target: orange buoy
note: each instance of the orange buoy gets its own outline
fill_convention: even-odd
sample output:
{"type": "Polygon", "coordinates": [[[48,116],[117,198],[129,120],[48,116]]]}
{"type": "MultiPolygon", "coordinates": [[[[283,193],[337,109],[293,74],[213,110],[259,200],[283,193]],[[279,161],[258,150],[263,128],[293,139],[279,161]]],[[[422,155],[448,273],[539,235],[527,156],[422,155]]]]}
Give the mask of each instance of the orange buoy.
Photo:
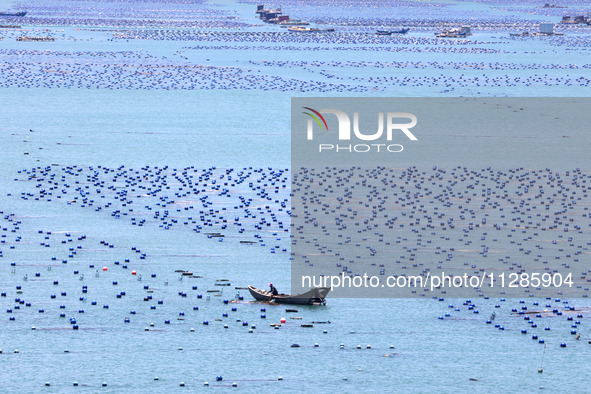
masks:
{"type": "Polygon", "coordinates": [[[107,271],[108,269],[105,265],[102,269],[103,271],[107,271]]]}
{"type": "Polygon", "coordinates": [[[134,269],[131,273],[132,275],[136,275],[137,274],[135,270],[134,269]]]}
{"type": "Polygon", "coordinates": [[[281,324],[285,324],[286,323],[286,319],[285,318],[281,318],[280,320],[281,324]]]}

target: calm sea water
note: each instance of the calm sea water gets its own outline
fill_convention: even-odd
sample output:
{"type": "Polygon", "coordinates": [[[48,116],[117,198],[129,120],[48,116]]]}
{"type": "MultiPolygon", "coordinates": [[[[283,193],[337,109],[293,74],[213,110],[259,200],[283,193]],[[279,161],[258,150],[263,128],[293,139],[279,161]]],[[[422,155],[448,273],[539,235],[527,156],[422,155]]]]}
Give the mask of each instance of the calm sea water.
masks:
{"type": "MultiPolygon", "coordinates": [[[[290,101],[292,96],[319,96],[327,93],[253,90],[188,90],[166,91],[8,87],[0,89],[2,148],[0,159],[0,209],[19,225],[17,229],[5,218],[0,275],[0,290],[8,294],[0,299],[0,383],[6,392],[146,392],[231,389],[232,381],[244,392],[297,391],[479,392],[510,391],[586,392],[589,379],[590,334],[585,320],[591,317],[586,310],[579,326],[581,341],[574,341],[567,315],[542,317],[534,330],[510,309],[523,307],[517,300],[474,300],[478,314],[461,300],[405,299],[330,299],[325,307],[298,307],[298,313],[287,313],[285,306],[222,302],[236,298],[236,288],[251,284],[264,288],[270,280],[282,291],[290,291],[289,253],[271,253],[268,246],[238,244],[241,235],[232,230],[222,243],[178,226],[166,231],[154,219],[141,228],[102,212],[55,199],[51,202],[20,198],[35,186],[20,170],[54,165],[59,178],[63,166],[126,168],[169,166],[168,174],[186,167],[228,169],[257,168],[290,169],[290,101]],[[494,310],[503,331],[484,323],[494,310]],[[179,280],[179,269],[190,271],[203,278],[179,280]],[[230,279],[232,287],[215,286],[217,279],[230,279]],[[287,323],[278,330],[270,326],[285,316],[287,323]],[[224,294],[207,298],[207,290],[222,290],[224,294]],[[533,333],[546,340],[546,347],[530,337],[533,333]],[[139,259],[132,246],[147,254],[146,259],[139,259]],[[69,320],[73,316],[81,329],[73,330],[69,320]],[[128,269],[115,264],[129,258],[128,269]],[[142,282],[130,273],[133,269],[142,274],[142,282]],[[19,304],[16,297],[32,303],[31,307],[19,304]],[[543,356],[544,374],[537,373],[543,356]],[[314,321],[312,329],[299,326],[314,321]],[[71,247],[79,253],[70,259],[71,247]],[[95,272],[106,265],[108,272],[95,272]],[[154,299],[142,301],[150,293],[154,299]]],[[[277,51],[263,47],[259,50],[187,50],[188,61],[244,67],[251,61],[367,61],[476,62],[492,60],[483,54],[403,53],[328,51],[277,51]]],[[[454,87],[453,93],[441,87],[408,87],[363,93],[328,93],[333,95],[400,96],[492,95],[509,96],[587,96],[585,89],[571,86],[502,87],[454,87]]],[[[192,43],[169,41],[107,41],[104,32],[69,32],[83,41],[57,41],[51,44],[31,43],[30,49],[109,51],[118,50],[145,51],[155,56],[169,56],[192,43]]],[[[543,40],[510,42],[498,33],[485,33],[477,39],[494,41],[485,46],[513,51],[501,60],[523,65],[538,62],[561,64],[588,62],[586,49],[577,56],[568,48],[548,46],[543,40]]],[[[346,78],[372,76],[375,70],[351,65],[328,70],[346,78]]],[[[264,71],[282,77],[309,78],[311,72],[301,67],[277,67],[264,71]]],[[[457,69],[419,71],[408,68],[394,71],[406,75],[462,74],[457,69]]],[[[253,5],[222,3],[242,18],[250,17],[253,5]]],[[[289,248],[289,234],[265,235],[279,249],[289,248]]],[[[562,308],[565,300],[527,300],[523,304],[534,310],[533,301],[562,308]]],[[[23,48],[11,38],[0,42],[1,49],[23,48]]],[[[591,306],[588,300],[567,300],[578,308],[591,306]]],[[[564,75],[564,70],[544,70],[542,74],[564,75]]],[[[511,75],[526,76],[532,73],[522,69],[511,75]]],[[[246,290],[238,290],[247,302],[251,298],[246,290]]],[[[484,6],[468,4],[468,9],[482,10],[484,6]]]]}

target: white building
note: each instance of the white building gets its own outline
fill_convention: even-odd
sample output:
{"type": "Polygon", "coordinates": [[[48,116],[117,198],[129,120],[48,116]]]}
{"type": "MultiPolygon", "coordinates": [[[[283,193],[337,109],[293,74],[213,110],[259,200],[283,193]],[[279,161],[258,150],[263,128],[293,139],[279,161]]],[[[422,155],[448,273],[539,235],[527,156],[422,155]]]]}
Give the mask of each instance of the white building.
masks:
{"type": "Polygon", "coordinates": [[[539,28],[539,32],[542,34],[547,34],[551,35],[554,34],[554,24],[552,23],[540,23],[539,28]]]}

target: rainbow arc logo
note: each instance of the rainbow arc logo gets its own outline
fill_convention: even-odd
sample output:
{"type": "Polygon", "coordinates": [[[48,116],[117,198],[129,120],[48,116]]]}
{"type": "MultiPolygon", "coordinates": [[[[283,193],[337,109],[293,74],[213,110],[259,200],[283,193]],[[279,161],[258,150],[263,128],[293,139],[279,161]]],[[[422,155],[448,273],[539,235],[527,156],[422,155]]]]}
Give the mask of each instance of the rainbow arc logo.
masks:
{"type": "Polygon", "coordinates": [[[309,111],[313,112],[313,114],[309,112],[302,112],[305,114],[309,116],[315,120],[318,124],[319,125],[321,130],[324,129],[325,128],[328,132],[328,128],[327,123],[323,116],[317,111],[309,107],[302,107],[305,109],[309,111]],[[324,128],[323,129],[323,124],[324,124],[324,128]]]}

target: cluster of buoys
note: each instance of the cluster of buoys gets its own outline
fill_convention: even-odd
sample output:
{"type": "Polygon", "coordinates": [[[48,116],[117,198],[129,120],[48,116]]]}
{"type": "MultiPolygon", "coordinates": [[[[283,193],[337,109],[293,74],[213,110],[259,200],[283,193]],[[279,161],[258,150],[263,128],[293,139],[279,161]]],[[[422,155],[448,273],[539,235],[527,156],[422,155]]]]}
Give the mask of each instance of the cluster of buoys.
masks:
{"type": "Polygon", "coordinates": [[[164,0],[152,0],[148,1],[119,1],[115,2],[97,1],[92,6],[84,7],[54,3],[39,5],[30,3],[27,8],[28,14],[23,18],[10,17],[4,19],[14,23],[42,26],[106,27],[144,29],[162,28],[213,29],[238,29],[248,27],[252,25],[233,17],[230,11],[214,7],[201,0],[189,0],[181,2],[172,2],[164,0]]]}
{"type": "Polygon", "coordinates": [[[546,86],[572,86],[587,87],[591,83],[591,78],[584,76],[591,65],[587,64],[578,65],[574,64],[525,64],[497,62],[493,63],[475,62],[409,62],[374,62],[364,61],[360,62],[350,61],[345,62],[331,61],[265,61],[261,62],[249,61],[254,65],[266,67],[293,68],[302,69],[342,83],[372,85],[376,88],[384,89],[402,86],[421,86],[434,87],[439,86],[467,88],[474,87],[488,87],[546,86]],[[458,75],[453,75],[448,72],[436,75],[432,72],[429,76],[400,76],[392,75],[384,76],[375,74],[374,69],[397,69],[440,70],[459,70],[464,72],[458,75]],[[510,72],[530,70],[558,70],[555,74],[537,74],[521,76],[512,76],[508,74],[497,74],[508,69],[510,72]],[[352,75],[343,75],[336,68],[353,68],[363,70],[372,76],[363,77],[358,74],[352,75]],[[564,74],[564,70],[582,70],[582,74],[578,76],[564,74]],[[488,73],[477,74],[473,71],[487,71],[488,73]]]}
{"type": "MultiPolygon", "coordinates": [[[[386,52],[399,53],[427,53],[460,54],[516,54],[519,52],[500,49],[466,45],[454,45],[452,41],[439,39],[441,45],[431,46],[416,46],[412,45],[404,46],[390,45],[392,46],[376,45],[369,46],[365,45],[348,46],[350,45],[332,46],[303,46],[285,45],[258,45],[254,46],[244,45],[203,45],[184,47],[186,49],[199,51],[206,50],[218,50],[225,51],[229,50],[244,51],[251,51],[254,49],[268,51],[279,51],[292,52],[297,51],[310,52],[321,51],[370,52],[378,52],[382,53],[386,52]]],[[[459,42],[464,40],[455,40],[459,42]]]]}
{"type": "MultiPolygon", "coordinates": [[[[95,61],[88,60],[85,53],[74,53],[70,55],[63,52],[54,53],[50,51],[35,52],[35,57],[23,62],[20,51],[6,51],[7,60],[0,68],[3,75],[0,87],[35,88],[97,88],[114,90],[125,89],[169,90],[173,89],[202,90],[222,89],[227,90],[265,90],[288,91],[365,91],[369,88],[362,86],[351,86],[323,81],[313,81],[291,78],[287,76],[262,75],[256,70],[251,70],[240,67],[222,67],[172,63],[163,59],[155,59],[139,55],[129,57],[128,52],[117,53],[117,58],[110,61],[99,60],[95,61]],[[73,62],[66,61],[71,58],[76,60],[73,62]]],[[[89,58],[94,59],[102,55],[106,60],[114,56],[103,53],[94,53],[89,58]]]]}
{"type": "MultiPolygon", "coordinates": [[[[38,310],[60,318],[53,320],[36,320],[37,325],[31,327],[32,331],[40,332],[68,327],[74,332],[106,326],[113,324],[112,315],[123,315],[124,330],[142,331],[147,333],[160,331],[188,320],[194,320],[209,316],[211,321],[203,320],[204,329],[210,334],[217,328],[241,330],[251,334],[258,326],[250,323],[244,317],[254,318],[261,310],[271,314],[281,327],[289,323],[285,318],[278,318],[285,307],[279,306],[261,307],[257,304],[243,302],[244,298],[237,293],[234,300],[196,297],[198,287],[216,284],[199,282],[200,286],[178,282],[178,302],[157,301],[158,307],[138,304],[137,294],[146,294],[145,299],[150,300],[163,290],[143,283],[138,283],[135,278],[139,270],[145,271],[147,267],[137,260],[123,256],[111,265],[103,267],[100,279],[85,281],[83,271],[98,272],[94,263],[84,268],[80,261],[85,261],[98,253],[105,252],[120,254],[125,253],[106,240],[95,240],[98,246],[87,244],[94,238],[84,235],[44,230],[24,231],[31,243],[25,246],[24,252],[37,253],[35,246],[43,251],[47,245],[65,253],[70,253],[68,264],[58,264],[47,274],[36,272],[34,277],[40,279],[20,282],[16,273],[32,273],[40,265],[25,262],[10,264],[16,269],[8,282],[19,283],[10,289],[1,289],[0,306],[15,305],[6,311],[10,314],[11,330],[29,320],[25,316],[36,307],[46,306],[38,310]],[[95,297],[103,301],[110,299],[114,301],[113,295],[100,290],[110,281],[129,291],[118,291],[116,308],[110,308],[106,303],[100,308],[101,303],[93,300],[85,310],[79,306],[89,304],[88,300],[95,297]],[[55,286],[59,286],[63,299],[59,308],[52,302],[47,301],[47,296],[55,291],[55,286]],[[69,280],[71,265],[77,266],[74,274],[83,284],[79,285],[69,280]],[[118,262],[123,261],[138,268],[125,275],[126,266],[118,262]],[[159,324],[151,321],[164,313],[170,315],[159,324]],[[185,296],[188,291],[193,292],[190,300],[185,296]],[[61,240],[66,240],[66,246],[62,246],[61,240]],[[47,280],[45,276],[60,279],[47,280]],[[202,307],[195,306],[195,302],[200,302],[202,307]],[[70,248],[77,239],[78,245],[70,248]],[[119,296],[132,295],[129,299],[119,296]],[[112,281],[111,277],[117,277],[118,281],[112,281]],[[185,306],[184,311],[176,309],[185,306]],[[43,240],[36,245],[36,240],[43,240]],[[173,319],[175,312],[178,317],[173,319]]],[[[2,212],[1,241],[11,246],[14,242],[20,248],[19,240],[23,231],[23,221],[14,219],[16,215],[2,212]]],[[[94,382],[82,383],[77,375],[73,385],[92,387],[94,382]]],[[[262,332],[275,332],[269,328],[257,328],[262,332]]],[[[139,252],[139,247],[133,246],[128,251],[139,252]]],[[[52,382],[46,381],[45,386],[55,386],[52,382]]],[[[215,380],[220,382],[224,379],[219,375],[215,380]]],[[[178,346],[177,351],[183,351],[184,347],[178,346]]],[[[102,382],[101,387],[107,387],[107,382],[102,382]]],[[[63,353],[69,354],[71,350],[65,349],[63,353]]],[[[167,267],[168,273],[172,273],[172,268],[167,267]]],[[[195,328],[190,328],[189,332],[196,332],[195,328]]],[[[14,354],[18,354],[20,350],[14,350],[14,354]]],[[[313,347],[320,347],[317,342],[313,347]]],[[[156,376],[155,381],[161,380],[156,376]]],[[[184,387],[185,382],[179,384],[184,387]]]]}
{"type": "Polygon", "coordinates": [[[0,68],[4,78],[0,83],[0,87],[96,88],[112,89],[168,89],[209,90],[213,89],[294,91],[341,92],[389,90],[401,87],[444,88],[459,88],[570,87],[588,87],[591,80],[586,74],[589,64],[555,63],[540,65],[500,62],[423,62],[419,61],[391,62],[315,61],[249,61],[249,68],[239,67],[224,67],[177,64],[142,53],[126,52],[84,52],[0,50],[7,59],[0,68]],[[337,69],[372,70],[394,68],[404,70],[424,70],[429,72],[425,75],[380,73],[367,76],[358,73],[344,74],[337,69]],[[271,67],[278,69],[296,68],[314,73],[316,77],[308,80],[276,75],[264,70],[271,67]],[[435,70],[454,70],[458,72],[434,74],[435,70]],[[77,60],[73,62],[64,61],[71,58],[77,60]],[[542,74],[534,70],[547,71],[542,74]],[[61,59],[58,63],[53,59],[61,59]]]}
{"type": "Polygon", "coordinates": [[[549,63],[545,64],[537,63],[521,63],[470,61],[412,61],[408,60],[404,61],[327,61],[318,60],[308,61],[304,60],[296,61],[290,61],[286,60],[280,61],[256,61],[250,60],[248,64],[267,67],[281,67],[311,69],[317,69],[321,67],[332,68],[353,68],[374,70],[379,69],[399,68],[422,69],[457,70],[499,71],[504,70],[556,70],[561,71],[568,70],[591,69],[591,64],[555,63],[549,63]]]}
{"type": "MultiPolygon", "coordinates": [[[[67,330],[74,335],[83,332],[91,336],[94,330],[121,322],[121,329],[140,333],[144,335],[165,330],[185,330],[192,332],[207,330],[208,335],[222,335],[222,327],[227,332],[277,332],[282,336],[290,335],[288,330],[283,334],[265,324],[266,328],[251,323],[263,310],[271,320],[282,326],[290,325],[282,316],[284,307],[245,302],[243,296],[237,292],[233,299],[220,297],[224,291],[208,290],[208,297],[201,297],[199,290],[227,283],[227,279],[212,280],[186,274],[184,270],[174,270],[169,265],[157,267],[144,264],[140,256],[149,257],[139,246],[117,245],[111,240],[71,231],[62,231],[32,228],[30,221],[0,210],[0,231],[1,249],[8,249],[1,259],[6,267],[12,268],[12,273],[6,272],[7,281],[1,286],[0,305],[6,309],[7,323],[11,325],[10,332],[28,329],[42,336],[49,330],[67,330]],[[155,269],[168,275],[182,274],[187,280],[163,284],[157,275],[147,269],[155,269]],[[203,320],[203,329],[187,328],[185,321],[203,320]],[[32,254],[49,258],[32,263],[26,259],[32,254]],[[146,278],[143,282],[136,279],[143,272],[146,278]],[[111,284],[116,287],[117,291],[107,291],[111,284]],[[45,273],[40,267],[54,267],[45,273]],[[106,264],[97,264],[106,259],[112,259],[106,264]],[[36,317],[37,313],[44,313],[43,319],[36,317]],[[31,318],[35,318],[35,325],[30,325],[31,318]],[[164,291],[173,287],[173,292],[164,291]]],[[[120,197],[124,194],[108,188],[113,185],[140,188],[139,184],[132,185],[137,179],[159,178],[165,188],[179,182],[208,184],[212,186],[225,183],[253,184],[256,191],[261,193],[259,186],[281,184],[288,173],[284,170],[262,169],[224,170],[206,169],[192,173],[184,169],[158,168],[151,174],[121,167],[113,172],[106,170],[105,179],[117,179],[111,184],[99,185],[120,197]],[[123,181],[123,171],[129,172],[123,181]],[[186,180],[182,175],[183,170],[187,172],[186,180]]],[[[86,173],[73,166],[64,170],[74,179],[45,172],[44,179],[62,180],[68,184],[59,186],[68,189],[70,184],[85,190],[85,186],[103,183],[101,179],[93,179],[95,172],[86,173]]],[[[91,387],[96,384],[73,372],[73,385],[91,387]]],[[[250,206],[258,217],[265,216],[246,198],[243,203],[250,206]]],[[[65,383],[40,380],[42,385],[60,387],[65,383]]],[[[184,346],[174,346],[179,352],[184,350],[184,346]]],[[[300,320],[290,328],[301,327],[300,320]]],[[[72,354],[67,347],[62,353],[72,354]]],[[[5,337],[3,343],[11,342],[5,337]]]]}
{"type": "MultiPolygon", "coordinates": [[[[556,304],[552,304],[552,297],[545,297],[546,305],[540,305],[540,301],[531,301],[532,305],[528,307],[524,299],[519,301],[520,307],[512,307],[510,313],[504,312],[503,307],[506,303],[506,299],[502,298],[493,308],[490,317],[484,322],[488,326],[492,326],[499,331],[518,332],[528,339],[527,334],[531,334],[531,339],[541,344],[553,344],[562,348],[568,347],[563,336],[557,337],[560,333],[564,335],[568,334],[577,343],[583,343],[578,332],[581,327],[583,317],[591,311],[590,307],[586,306],[574,307],[568,301],[557,298],[553,300],[556,304]],[[558,334],[551,335],[550,321],[558,334]],[[566,318],[562,317],[563,313],[569,314],[566,318]],[[546,325],[537,325],[543,321],[546,325]],[[546,335],[546,339],[541,337],[546,335]]],[[[458,321],[457,312],[477,313],[480,307],[470,299],[463,301],[461,306],[448,305],[448,312],[443,315],[437,316],[439,320],[458,321]]],[[[491,308],[490,301],[485,307],[491,308]]]]}
{"type": "MultiPolygon", "coordinates": [[[[35,187],[30,191],[20,193],[22,200],[42,200],[90,209],[99,214],[108,214],[115,219],[125,219],[132,225],[140,227],[155,225],[167,231],[177,227],[190,228],[197,233],[204,233],[209,239],[223,240],[225,231],[239,236],[236,242],[245,246],[256,244],[269,248],[271,253],[287,253],[287,247],[281,242],[288,230],[290,177],[287,169],[245,167],[240,169],[197,168],[193,166],[184,168],[154,167],[147,166],[137,169],[122,166],[115,168],[105,166],[89,167],[69,166],[60,168],[49,166],[20,170],[18,175],[21,179],[35,182],[35,187]]],[[[144,259],[146,255],[134,247],[140,258],[144,259]]],[[[107,241],[104,246],[113,247],[107,241]]]]}
{"type": "Polygon", "coordinates": [[[172,30],[150,30],[117,32],[113,33],[113,38],[118,40],[141,39],[147,40],[186,41],[226,43],[254,44],[267,43],[298,44],[333,45],[429,45],[461,46],[481,44],[486,43],[474,39],[468,40],[443,40],[432,37],[398,35],[392,36],[385,36],[377,35],[373,32],[326,32],[310,34],[294,34],[288,31],[212,31],[172,30]]]}
{"type": "MultiPolygon", "coordinates": [[[[507,31],[535,30],[540,21],[495,13],[491,16],[488,10],[462,10],[462,17],[458,18],[458,10],[426,3],[398,4],[392,9],[407,10],[402,17],[390,17],[382,9],[376,10],[362,2],[347,7],[337,6],[327,15],[320,14],[314,3],[294,5],[296,14],[318,23],[339,25],[338,31],[309,34],[296,34],[283,30],[254,27],[247,31],[243,30],[251,21],[222,17],[228,12],[200,3],[195,10],[185,10],[183,5],[168,5],[157,12],[140,3],[130,8],[128,4],[111,7],[101,4],[93,6],[102,16],[87,22],[87,8],[71,9],[67,17],[58,17],[54,24],[66,25],[74,18],[77,25],[106,26],[100,39],[123,40],[187,41],[212,44],[186,47],[172,58],[151,55],[146,51],[26,51],[2,50],[3,59],[1,87],[44,88],[202,90],[245,90],[356,93],[390,91],[407,88],[429,91],[436,89],[438,94],[468,92],[479,95],[485,89],[493,94],[507,94],[506,89],[534,88],[547,90],[589,88],[589,78],[585,72],[588,65],[574,58],[565,63],[504,62],[484,61],[436,61],[431,59],[393,62],[392,66],[406,72],[400,73],[375,73],[380,67],[367,62],[304,62],[275,60],[221,67],[214,62],[196,65],[184,52],[188,50],[251,51],[350,51],[424,54],[507,55],[539,54],[537,46],[526,53],[518,42],[532,37],[508,37],[507,31]],[[464,25],[468,17],[473,30],[488,33],[483,36],[474,35],[465,39],[439,39],[432,35],[433,31],[464,25]],[[383,36],[375,34],[375,30],[390,26],[407,26],[421,34],[383,36]],[[299,78],[286,69],[297,69],[308,72],[299,78]],[[502,42],[488,32],[504,34],[502,42]],[[359,69],[371,71],[372,76],[364,76],[359,69]],[[436,73],[432,70],[453,70],[458,72],[436,73]],[[532,70],[557,71],[552,73],[537,73],[532,70]],[[359,16],[355,9],[364,9],[363,16],[359,16]],[[341,68],[353,71],[343,74],[341,68]],[[473,74],[480,69],[484,74],[473,74]],[[177,15],[171,19],[164,15],[177,15]],[[175,11],[180,6],[184,12],[175,11]]],[[[589,48],[585,34],[535,37],[546,45],[563,47],[565,51],[589,48]]],[[[53,4],[45,7],[35,6],[24,20],[32,22],[39,18],[47,22],[64,11],[62,6],[53,4]]],[[[43,33],[53,37],[59,35],[59,30],[37,29],[43,33]]],[[[21,34],[8,29],[3,35],[21,34]]],[[[560,29],[576,28],[570,25],[560,25],[560,29]]],[[[66,39],[77,39],[75,33],[66,39]]]]}
{"type": "Polygon", "coordinates": [[[589,33],[591,33],[591,29],[587,34],[583,35],[572,36],[568,35],[554,35],[547,37],[543,37],[549,45],[556,46],[562,46],[566,47],[570,50],[576,49],[583,50],[588,50],[591,46],[589,38],[589,33]]]}
{"type": "MultiPolygon", "coordinates": [[[[252,51],[253,49],[265,51],[304,52],[331,51],[363,52],[422,53],[434,53],[475,54],[515,54],[518,52],[492,48],[478,47],[467,45],[453,45],[452,41],[439,40],[442,45],[430,46],[398,46],[394,45],[388,46],[381,45],[363,46],[358,45],[354,46],[343,45],[339,46],[281,45],[258,45],[254,46],[248,45],[202,45],[183,47],[183,50],[190,50],[201,51],[205,50],[236,51],[252,51]]],[[[464,40],[455,40],[459,42],[464,40]]]]}
{"type": "MultiPolygon", "coordinates": [[[[348,11],[339,0],[322,0],[322,4],[339,9],[331,15],[318,15],[318,1],[285,0],[284,6],[293,6],[304,18],[323,23],[340,24],[345,32],[302,35],[279,32],[230,33],[198,31],[194,29],[242,29],[248,25],[198,0],[181,1],[186,12],[178,15],[179,2],[123,0],[99,18],[104,0],[98,0],[89,8],[74,8],[64,17],[65,5],[32,6],[28,23],[70,24],[135,28],[115,33],[114,40],[133,39],[209,42],[213,45],[184,48],[198,50],[339,51],[483,55],[476,61],[335,61],[249,61],[248,68],[193,65],[131,51],[0,50],[2,87],[23,87],[133,89],[221,89],[338,92],[364,92],[380,86],[442,87],[494,87],[506,94],[508,87],[589,86],[588,65],[569,59],[566,63],[498,62],[488,60],[484,55],[519,54],[504,42],[492,44],[479,40],[441,40],[430,37],[404,36],[378,37],[372,32],[377,26],[410,25],[427,32],[442,23],[459,24],[466,20],[444,4],[396,2],[397,12],[416,9],[407,19],[384,17],[383,0],[355,0],[348,11]],[[446,70],[439,75],[362,75],[395,68],[406,70],[446,70]],[[316,81],[295,80],[291,75],[293,69],[319,73],[316,81]],[[486,75],[449,74],[458,70],[486,71],[486,75]],[[549,69],[556,74],[509,74],[549,69]],[[283,75],[259,74],[263,69],[284,70],[283,75]],[[357,16],[358,10],[372,8],[373,17],[357,16]],[[334,71],[342,68],[352,71],[348,77],[334,71]],[[155,2],[165,10],[152,11],[155,2]],[[428,16],[443,11],[436,20],[428,16]]],[[[511,272],[528,272],[532,262],[551,271],[574,267],[576,285],[586,294],[591,276],[583,258],[591,244],[587,239],[590,174],[578,169],[566,172],[524,169],[500,170],[467,168],[421,170],[414,167],[400,170],[381,168],[366,173],[357,169],[302,169],[293,194],[302,223],[293,230],[296,248],[308,241],[313,253],[294,256],[296,265],[309,266],[326,255],[337,255],[340,262],[329,268],[353,276],[365,270],[363,264],[388,254],[393,262],[374,268],[378,275],[415,271],[427,275],[426,260],[440,267],[452,266],[476,272],[494,263],[511,272]],[[356,200],[358,207],[352,209],[349,201],[356,200]],[[302,185],[317,182],[310,190],[302,185]]],[[[218,335],[239,332],[256,339],[259,332],[284,332],[295,353],[326,346],[287,336],[296,329],[310,330],[318,326],[311,323],[292,325],[278,313],[279,306],[261,308],[242,303],[244,297],[237,294],[233,301],[220,291],[206,289],[220,284],[185,271],[173,274],[171,267],[153,269],[144,247],[119,245],[116,241],[51,229],[26,229],[28,219],[0,211],[0,258],[10,273],[0,292],[0,302],[11,330],[24,329],[33,342],[48,329],[67,329],[66,335],[92,337],[92,329],[107,323],[146,336],[177,329],[218,335]],[[178,281],[161,280],[162,275],[177,275],[178,281]],[[272,322],[273,330],[253,322],[272,322]],[[195,327],[181,326],[189,320],[195,327]]],[[[273,253],[286,253],[290,219],[290,171],[270,168],[200,168],[81,166],[28,167],[17,174],[19,204],[61,204],[63,208],[125,221],[131,229],[150,226],[164,230],[190,229],[204,239],[245,248],[254,243],[273,253]]],[[[516,335],[570,350],[576,342],[589,309],[569,306],[557,298],[542,305],[521,303],[510,312],[482,322],[483,305],[469,300],[442,313],[438,320],[453,321],[456,312],[468,312],[481,325],[502,335],[516,335]]],[[[480,10],[464,14],[479,30],[530,29],[536,21],[483,17],[480,10]]],[[[585,37],[539,37],[550,45],[586,49],[589,45],[585,37]]],[[[371,355],[379,346],[360,339],[342,350],[371,355]]],[[[174,385],[191,387],[191,381],[176,379],[174,385]]],[[[172,348],[178,356],[187,353],[177,343],[172,348]]]]}
{"type": "MultiPolygon", "coordinates": [[[[427,60],[389,62],[317,61],[249,61],[247,66],[224,66],[193,64],[180,51],[176,60],[153,56],[145,51],[64,51],[3,49],[0,53],[5,60],[0,68],[4,78],[0,83],[0,87],[89,88],[114,89],[261,90],[316,92],[353,92],[386,91],[403,87],[416,88],[444,88],[445,92],[459,89],[545,88],[585,88],[590,85],[585,70],[590,64],[572,61],[565,63],[497,62],[489,61],[460,61],[456,62],[427,60]],[[295,68],[314,73],[314,78],[296,78],[291,74],[283,75],[274,71],[295,68]],[[375,69],[394,67],[403,70],[423,70],[427,73],[382,74],[375,69]],[[356,71],[369,69],[373,71],[371,77],[365,77],[356,71]],[[463,74],[447,73],[434,74],[433,70],[453,70],[463,74]],[[343,74],[339,68],[355,70],[355,73],[343,74]],[[534,70],[557,71],[552,73],[535,73],[534,70]],[[474,74],[469,71],[486,71],[481,74],[474,74]],[[273,72],[266,71],[273,66],[273,72]]],[[[410,36],[383,37],[368,33],[334,33],[319,35],[296,35],[283,32],[247,32],[199,31],[175,29],[136,31],[135,35],[149,34],[151,39],[184,40],[212,42],[235,42],[236,46],[216,44],[186,47],[182,50],[268,50],[303,51],[326,50],[432,53],[482,54],[520,54],[500,42],[491,47],[474,40],[440,39],[410,36]],[[288,45],[264,45],[267,43],[284,43],[288,45]]],[[[582,37],[552,36],[540,38],[554,46],[564,46],[568,49],[585,47],[589,43],[582,37]]],[[[129,38],[126,33],[114,33],[116,38],[129,38]]]]}
{"type": "MultiPolygon", "coordinates": [[[[63,30],[42,28],[35,28],[29,27],[25,28],[21,27],[19,28],[0,29],[0,38],[3,38],[5,40],[15,40],[21,37],[30,37],[41,38],[45,39],[52,38],[57,39],[58,37],[65,38],[66,36],[63,32],[63,30]]],[[[3,17],[1,21],[3,25],[7,22],[3,17]]],[[[29,45],[27,43],[23,45],[29,45]]]]}
{"type": "MultiPolygon", "coordinates": [[[[588,218],[591,189],[591,173],[576,169],[562,172],[549,169],[474,169],[468,167],[421,169],[414,166],[404,169],[351,167],[301,168],[294,175],[292,190],[292,256],[296,265],[304,275],[309,265],[321,266],[326,275],[360,276],[365,273],[383,276],[416,275],[434,275],[442,270],[449,274],[466,271],[480,276],[484,272],[529,273],[540,269],[549,275],[560,273],[564,279],[571,272],[572,286],[565,287],[584,297],[588,296],[591,278],[583,256],[589,250],[591,243],[586,235],[590,226],[588,218]]],[[[541,296],[548,288],[522,286],[519,291],[541,296]]],[[[485,294],[497,291],[489,283],[480,290],[485,294]]],[[[410,287],[411,292],[426,294],[410,287]]],[[[565,289],[559,285],[554,291],[565,289]]]]}

